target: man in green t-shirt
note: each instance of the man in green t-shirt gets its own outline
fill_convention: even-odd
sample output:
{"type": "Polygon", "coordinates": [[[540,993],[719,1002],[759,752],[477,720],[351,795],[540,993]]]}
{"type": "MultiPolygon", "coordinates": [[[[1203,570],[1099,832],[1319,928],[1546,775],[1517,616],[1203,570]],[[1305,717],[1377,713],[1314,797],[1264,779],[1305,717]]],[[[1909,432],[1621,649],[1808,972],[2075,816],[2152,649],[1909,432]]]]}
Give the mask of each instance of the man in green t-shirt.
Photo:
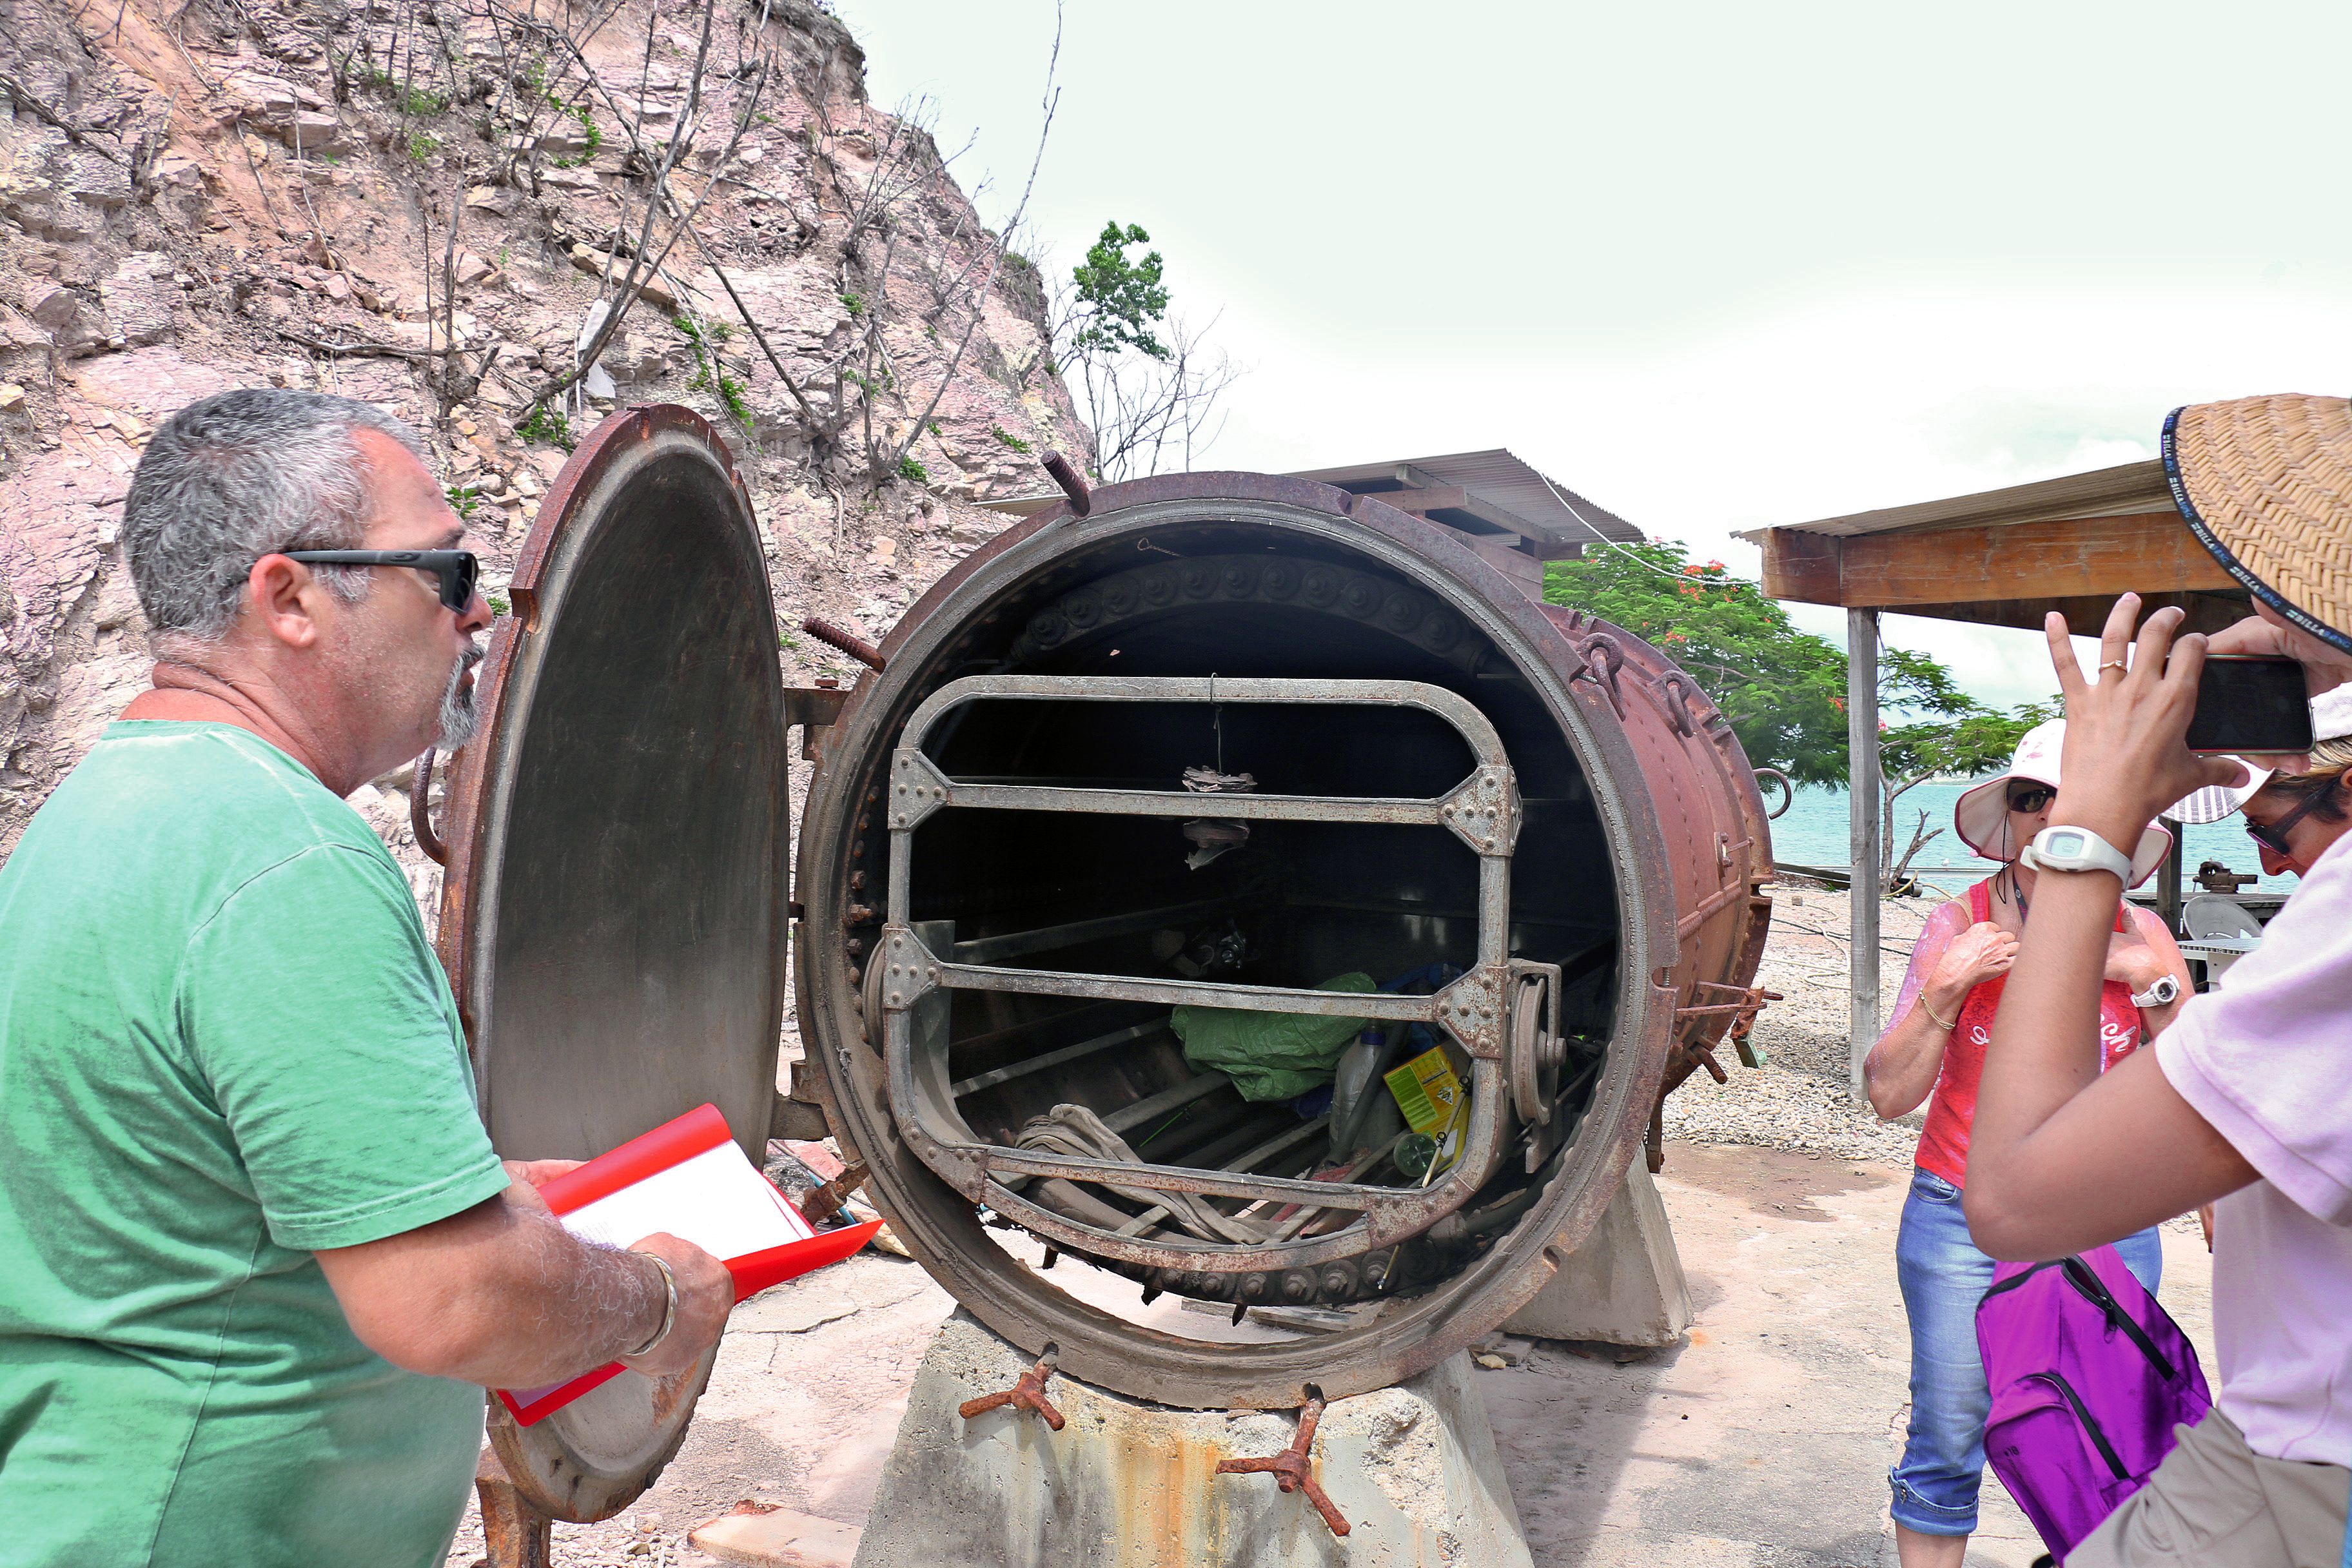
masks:
{"type": "Polygon", "coordinates": [[[677,1237],[652,1236],[627,1252],[577,1242],[534,1199],[546,1170],[501,1165],[483,1132],[455,1005],[399,867],[343,796],[436,741],[454,748],[470,729],[475,636],[489,623],[461,533],[413,433],[363,404],[300,392],[232,391],[189,406],[156,431],[125,501],[121,542],[160,659],[143,692],[41,809],[0,872],[0,1562],[55,1568],[429,1567],[440,1563],[462,1511],[480,1439],[483,1386],[539,1386],[618,1357],[656,1376],[689,1366],[719,1335],[733,1294],[723,1264],[677,1237]],[[314,551],[441,551],[425,563],[301,561],[314,551]]]}

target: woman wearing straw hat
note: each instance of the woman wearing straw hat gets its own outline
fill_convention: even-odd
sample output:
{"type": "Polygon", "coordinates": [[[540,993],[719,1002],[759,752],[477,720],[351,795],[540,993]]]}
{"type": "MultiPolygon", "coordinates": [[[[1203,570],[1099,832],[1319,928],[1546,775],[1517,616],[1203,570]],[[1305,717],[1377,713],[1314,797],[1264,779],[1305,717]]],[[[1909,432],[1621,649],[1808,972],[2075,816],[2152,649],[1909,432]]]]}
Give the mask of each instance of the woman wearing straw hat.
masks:
{"type": "MultiPolygon", "coordinates": [[[[1941,1568],[1960,1563],[1976,1522],[1990,1393],[1978,1346],[1974,1310],[1992,1280],[1995,1261],[1971,1243],[1961,1204],[1972,1117],[1985,1048],[2036,889],[2036,872],[2019,854],[2044,826],[2059,785],[2064,721],[2053,720],[2027,732],[2007,771],[1965,792],[1954,808],[1956,834],[2000,869],[1931,914],[1916,942],[1890,1026],[1869,1054],[1864,1069],[1869,1098],[1881,1117],[1891,1121],[1932,1098],[1896,1241],[1896,1264],[1912,1338],[1911,1409],[1905,1454],[1890,1473],[1898,1554],[1904,1568],[1941,1568]]],[[[2099,1007],[2102,1071],[2167,1024],[2189,988],[2189,970],[2162,920],[2116,900],[2099,1007]]],[[[2151,1293],[2158,1288],[2163,1255],[2153,1226],[2118,1243],[2121,1258],[2151,1293]]],[[[2137,840],[2132,868],[2135,883],[2162,863],[2171,846],[2168,831],[2150,825],[2137,840]]]]}
{"type": "Polygon", "coordinates": [[[2183,611],[2160,608],[2135,633],[2140,601],[2127,594],[2106,618],[2095,672],[2082,672],[2062,616],[2046,626],[2069,717],[2063,782],[2033,848],[2042,875],[1986,1058],[1967,1172],[1965,1208],[1976,1243],[2000,1258],[2051,1258],[2122,1237],[2173,1214],[2217,1202],[2213,1304],[2221,1385],[2215,1410],[2183,1436],[2149,1480],[2068,1555],[2068,1568],[2148,1568],[2192,1563],[2279,1568],[2340,1561],[2352,1476],[2352,840],[2326,814],[2352,808],[2340,769],[2326,783],[2307,770],[2249,802],[2249,822],[2276,836],[2278,865],[2304,868],[2301,884],[2222,988],[2188,1001],[2157,1046],[2101,1074],[2097,1004],[2112,905],[2130,859],[2121,851],[2165,805],[2205,786],[2251,784],[2239,761],[2191,754],[2183,744],[2207,651],[2296,657],[2315,693],[2352,681],[2352,405],[2339,397],[2272,396],[2183,408],[2168,419],[2162,447],[2176,500],[2193,533],[2254,596],[2257,616],[2210,637],[2179,635],[2183,611]],[[2299,794],[2297,820],[2273,794],[2299,794]]]}

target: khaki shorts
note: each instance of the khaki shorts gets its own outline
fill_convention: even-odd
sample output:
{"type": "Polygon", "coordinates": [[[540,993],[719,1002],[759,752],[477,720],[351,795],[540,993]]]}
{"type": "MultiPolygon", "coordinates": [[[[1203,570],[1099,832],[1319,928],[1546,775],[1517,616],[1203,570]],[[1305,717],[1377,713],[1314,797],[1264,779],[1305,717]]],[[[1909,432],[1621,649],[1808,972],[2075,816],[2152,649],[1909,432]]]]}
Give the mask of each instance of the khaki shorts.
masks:
{"type": "Polygon", "coordinates": [[[2179,1441],[2148,1481],[2065,1558],[2066,1568],[2168,1568],[2193,1563],[2200,1568],[2337,1568],[2342,1552],[2352,1470],[2335,1465],[2272,1459],[2253,1454],[2234,1425],[2217,1407],[2195,1427],[2176,1427],[2179,1441]]]}

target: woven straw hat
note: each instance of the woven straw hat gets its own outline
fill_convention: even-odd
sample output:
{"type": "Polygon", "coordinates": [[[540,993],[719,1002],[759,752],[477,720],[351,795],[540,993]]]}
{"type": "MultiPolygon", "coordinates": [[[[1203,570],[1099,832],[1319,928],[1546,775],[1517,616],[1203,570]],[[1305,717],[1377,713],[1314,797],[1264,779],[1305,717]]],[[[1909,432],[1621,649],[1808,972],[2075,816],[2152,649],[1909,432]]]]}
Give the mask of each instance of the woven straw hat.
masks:
{"type": "Polygon", "coordinates": [[[2197,538],[2232,576],[2294,625],[2339,649],[2352,653],[2352,403],[2342,397],[2278,395],[2184,406],[2168,415],[2162,434],[2162,456],[2175,503],[2197,538]]]}
{"type": "MultiPolygon", "coordinates": [[[[2023,845],[2010,827],[2007,788],[2011,780],[2022,778],[2057,787],[2065,721],[2050,720],[2026,731],[2008,769],[1965,792],[1955,804],[1955,831],[1979,857],[2001,862],[2015,862],[2023,845]]],[[[2130,885],[2137,886],[2165,861],[2173,838],[2166,828],[2152,823],[2144,829],[2132,855],[2130,885]]]]}

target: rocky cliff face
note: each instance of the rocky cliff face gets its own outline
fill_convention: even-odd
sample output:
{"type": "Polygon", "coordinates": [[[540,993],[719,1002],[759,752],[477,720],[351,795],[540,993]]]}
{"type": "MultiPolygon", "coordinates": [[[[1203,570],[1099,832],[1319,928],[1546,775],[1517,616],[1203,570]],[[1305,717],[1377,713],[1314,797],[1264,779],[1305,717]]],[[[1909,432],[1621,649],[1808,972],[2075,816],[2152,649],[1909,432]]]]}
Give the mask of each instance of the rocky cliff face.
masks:
{"type": "MultiPolygon", "coordinates": [[[[116,545],[123,498],[145,434],[186,401],[239,384],[316,387],[371,401],[424,429],[500,582],[572,438],[616,405],[672,400],[697,406],[728,434],[753,489],[782,625],[816,613],[879,635],[924,585],[1004,521],[974,502],[1042,488],[1034,453],[1089,446],[1066,390],[1051,373],[1040,279],[984,229],[926,132],[865,101],[860,49],[837,20],[803,0],[632,0],[580,5],[559,0],[0,0],[0,852],[147,676],[144,628],[116,545]],[[620,324],[584,367],[579,346],[626,299],[620,324]]],[[[414,865],[403,773],[362,792],[359,803],[414,865]]],[[[789,673],[847,672],[831,650],[809,642],[784,651],[789,673]]]]}

